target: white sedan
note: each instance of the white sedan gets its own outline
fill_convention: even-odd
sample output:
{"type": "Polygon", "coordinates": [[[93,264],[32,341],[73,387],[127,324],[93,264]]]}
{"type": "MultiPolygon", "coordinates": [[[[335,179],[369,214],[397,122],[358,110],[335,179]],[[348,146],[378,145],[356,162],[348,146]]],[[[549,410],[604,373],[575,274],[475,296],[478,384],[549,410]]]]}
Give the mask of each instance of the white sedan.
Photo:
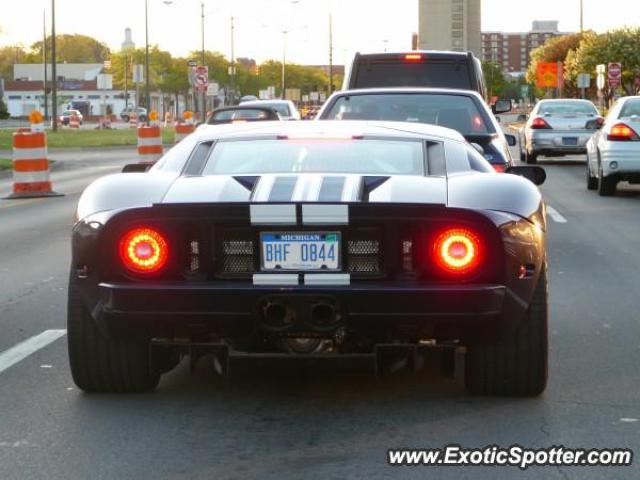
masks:
{"type": "Polygon", "coordinates": [[[610,196],[615,194],[618,182],[625,181],[635,184],[640,183],[640,95],[620,98],[608,113],[603,124],[599,125],[595,121],[591,127],[598,130],[591,138],[587,144],[587,188],[591,190],[597,189],[601,196],[610,196]]]}

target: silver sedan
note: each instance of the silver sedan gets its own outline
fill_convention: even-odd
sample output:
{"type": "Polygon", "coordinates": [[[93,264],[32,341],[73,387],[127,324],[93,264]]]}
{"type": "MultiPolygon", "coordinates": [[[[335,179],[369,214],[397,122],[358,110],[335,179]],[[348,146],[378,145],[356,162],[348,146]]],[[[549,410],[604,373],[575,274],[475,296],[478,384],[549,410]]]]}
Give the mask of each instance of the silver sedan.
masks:
{"type": "Polygon", "coordinates": [[[527,122],[521,131],[520,154],[521,160],[531,164],[536,163],[539,155],[552,156],[560,156],[586,153],[586,144],[593,133],[592,129],[587,128],[587,122],[593,121],[602,122],[602,118],[594,104],[588,100],[570,99],[554,99],[539,101],[532,111],[527,122]]]}

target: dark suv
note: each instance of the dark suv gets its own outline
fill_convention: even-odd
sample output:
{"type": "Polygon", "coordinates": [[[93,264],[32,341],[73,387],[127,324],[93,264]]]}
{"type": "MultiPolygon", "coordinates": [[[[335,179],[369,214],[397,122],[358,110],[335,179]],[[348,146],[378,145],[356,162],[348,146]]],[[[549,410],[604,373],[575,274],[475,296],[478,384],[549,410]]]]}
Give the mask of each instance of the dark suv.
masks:
{"type": "Polygon", "coordinates": [[[345,74],[343,90],[366,88],[397,87],[423,87],[456,89],[477,91],[482,97],[486,99],[486,90],[482,70],[481,62],[470,52],[426,51],[410,51],[398,53],[376,53],[366,54],[356,53],[352,63],[345,74]]]}

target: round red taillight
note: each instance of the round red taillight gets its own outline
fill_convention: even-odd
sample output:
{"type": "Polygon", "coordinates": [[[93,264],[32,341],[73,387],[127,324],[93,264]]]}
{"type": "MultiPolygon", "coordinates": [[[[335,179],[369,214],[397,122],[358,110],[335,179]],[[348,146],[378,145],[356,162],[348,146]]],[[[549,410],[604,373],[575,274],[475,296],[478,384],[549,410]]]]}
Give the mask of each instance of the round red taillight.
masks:
{"type": "Polygon", "coordinates": [[[434,250],[435,260],[439,267],[446,271],[454,273],[466,273],[474,269],[480,263],[481,246],[478,237],[471,231],[464,229],[457,228],[448,230],[439,235],[435,241],[434,250]]]}
{"type": "Polygon", "coordinates": [[[125,233],[120,242],[119,251],[122,262],[128,269],[136,273],[153,273],[159,271],[164,267],[168,259],[168,245],[164,237],[158,232],[150,228],[135,228],[125,233]]]}

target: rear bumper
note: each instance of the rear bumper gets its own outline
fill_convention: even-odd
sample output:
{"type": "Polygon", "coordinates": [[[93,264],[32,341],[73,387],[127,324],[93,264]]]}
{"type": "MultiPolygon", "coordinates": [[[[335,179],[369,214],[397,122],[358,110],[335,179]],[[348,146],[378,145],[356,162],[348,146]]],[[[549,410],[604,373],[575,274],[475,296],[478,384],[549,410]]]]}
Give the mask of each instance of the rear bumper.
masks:
{"type": "MultiPolygon", "coordinates": [[[[515,316],[525,311],[527,307],[504,286],[491,284],[454,286],[396,285],[386,283],[340,286],[308,286],[284,287],[245,285],[230,282],[224,284],[180,285],[161,283],[149,285],[99,283],[97,303],[90,310],[101,328],[111,333],[130,333],[134,331],[151,336],[172,335],[175,330],[187,326],[197,326],[206,332],[232,336],[254,331],[258,324],[257,320],[260,303],[273,298],[293,305],[300,311],[317,299],[330,299],[336,303],[343,314],[343,324],[364,329],[402,324],[423,327],[452,323],[477,325],[485,324],[502,315],[515,316]]],[[[304,317],[294,329],[305,330],[304,317]]]]}
{"type": "Polygon", "coordinates": [[[528,138],[529,150],[535,153],[567,154],[586,153],[586,144],[594,132],[566,131],[530,131],[528,138]],[[575,139],[575,145],[567,144],[568,139],[575,139]]]}
{"type": "Polygon", "coordinates": [[[608,142],[607,148],[600,149],[600,159],[604,176],[615,175],[620,175],[631,174],[636,176],[640,176],[640,146],[637,145],[637,142],[608,142]]]}

